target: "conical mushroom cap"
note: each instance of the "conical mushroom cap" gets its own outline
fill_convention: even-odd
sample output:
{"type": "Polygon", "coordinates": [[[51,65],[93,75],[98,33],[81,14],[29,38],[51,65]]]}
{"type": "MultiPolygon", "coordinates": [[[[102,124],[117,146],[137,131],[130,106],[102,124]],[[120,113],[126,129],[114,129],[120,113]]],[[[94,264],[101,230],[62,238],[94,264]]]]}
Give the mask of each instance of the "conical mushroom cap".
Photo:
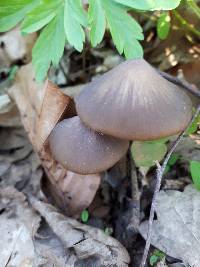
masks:
{"type": "Polygon", "coordinates": [[[158,74],[155,69],[142,58],[137,60],[129,60],[122,63],[110,71],[88,84],[75,100],[77,112],[82,121],[91,128],[97,131],[120,138],[131,140],[152,140],[176,134],[182,131],[188,124],[192,116],[192,105],[191,101],[184,91],[175,85],[166,80],[158,74]]]}
{"type": "Polygon", "coordinates": [[[78,116],[72,118],[64,120],[57,124],[51,134],[49,138],[50,147],[53,155],[55,159],[67,169],[76,173],[84,174],[88,174],[97,173],[105,170],[109,168],[115,164],[126,152],[128,150],[129,142],[125,140],[123,140],[95,132],[83,124],[78,116]]]}

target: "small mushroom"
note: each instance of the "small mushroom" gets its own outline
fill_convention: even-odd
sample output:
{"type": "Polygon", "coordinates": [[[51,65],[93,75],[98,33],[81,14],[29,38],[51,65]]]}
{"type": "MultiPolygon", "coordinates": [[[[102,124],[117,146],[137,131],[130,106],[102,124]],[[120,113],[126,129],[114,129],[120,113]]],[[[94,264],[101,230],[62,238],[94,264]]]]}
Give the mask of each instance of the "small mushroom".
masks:
{"type": "Polygon", "coordinates": [[[55,159],[67,169],[76,173],[84,174],[88,174],[97,173],[106,170],[112,166],[125,154],[128,149],[129,143],[128,141],[112,137],[102,134],[96,132],[87,127],[83,124],[78,116],[77,116],[64,120],[58,123],[50,135],[49,140],[50,147],[53,155],[55,159]]]}
{"type": "Polygon", "coordinates": [[[75,99],[77,112],[82,121],[89,127],[96,131],[116,137],[131,140],[152,140],[176,134],[182,131],[188,124],[192,116],[192,105],[191,101],[184,91],[175,85],[161,77],[152,66],[142,59],[129,60],[122,63],[110,71],[86,85],[82,92],[75,99]]]}

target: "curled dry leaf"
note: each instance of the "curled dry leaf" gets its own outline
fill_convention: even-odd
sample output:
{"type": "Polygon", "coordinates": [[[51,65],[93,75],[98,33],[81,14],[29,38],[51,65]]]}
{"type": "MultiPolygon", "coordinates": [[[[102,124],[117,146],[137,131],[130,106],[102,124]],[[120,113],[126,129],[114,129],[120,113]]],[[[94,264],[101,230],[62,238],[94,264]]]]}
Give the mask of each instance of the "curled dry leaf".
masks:
{"type": "Polygon", "coordinates": [[[51,132],[60,119],[75,116],[75,106],[72,98],[65,94],[57,87],[48,81],[44,85],[35,83],[34,73],[31,65],[26,65],[20,69],[17,75],[15,85],[8,91],[15,101],[20,112],[22,122],[32,144],[34,149],[38,154],[48,177],[47,187],[55,203],[64,211],[69,215],[74,216],[87,207],[92,201],[100,183],[100,174],[83,176],[69,172],[54,160],[50,151],[48,141],[48,137],[51,132]]]}
{"type": "Polygon", "coordinates": [[[40,151],[52,130],[54,128],[58,121],[60,121],[63,117],[68,118],[73,116],[76,114],[74,102],[72,100],[68,95],[63,94],[63,92],[55,85],[52,82],[48,81],[45,84],[45,93],[40,113],[39,118],[37,121],[37,147],[38,151],[40,151]]]}
{"type": "Polygon", "coordinates": [[[56,211],[51,205],[32,199],[31,203],[33,207],[37,210],[46,221],[52,229],[55,234],[59,237],[63,244],[65,248],[73,249],[78,260],[74,266],[86,266],[83,263],[87,264],[92,257],[93,260],[93,266],[115,266],[124,267],[128,266],[130,260],[129,255],[125,248],[118,241],[111,237],[106,235],[102,230],[85,225],[82,224],[73,219],[65,217],[56,211]]]}
{"type": "Polygon", "coordinates": [[[31,59],[31,54],[32,48],[36,40],[38,34],[34,33],[30,34],[26,36],[22,36],[20,32],[20,29],[21,28],[17,27],[5,33],[0,35],[0,45],[1,43],[0,50],[0,63],[1,67],[7,67],[11,66],[11,64],[18,61],[23,61],[21,62],[28,63],[31,59]]]}
{"type": "MultiPolygon", "coordinates": [[[[164,191],[160,191],[159,193],[157,206],[156,210],[158,219],[153,221],[153,232],[151,240],[151,244],[167,254],[172,257],[182,260],[186,266],[199,267],[200,259],[200,213],[200,192],[195,189],[191,184],[185,188],[184,192],[174,191],[176,190],[164,191]]],[[[148,227],[148,221],[142,223],[140,227],[140,232],[142,236],[146,238],[148,227]]]]}

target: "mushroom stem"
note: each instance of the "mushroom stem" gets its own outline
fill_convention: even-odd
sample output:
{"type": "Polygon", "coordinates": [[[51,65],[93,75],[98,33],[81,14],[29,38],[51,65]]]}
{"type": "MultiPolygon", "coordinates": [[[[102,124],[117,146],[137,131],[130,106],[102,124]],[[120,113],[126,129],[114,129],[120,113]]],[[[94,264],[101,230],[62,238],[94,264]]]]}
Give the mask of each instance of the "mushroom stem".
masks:
{"type": "Polygon", "coordinates": [[[140,198],[140,194],[138,186],[138,179],[136,169],[135,163],[133,159],[129,148],[129,153],[128,157],[130,162],[130,169],[131,185],[132,191],[131,195],[132,197],[132,201],[137,202],[139,202],[140,198]]]}
{"type": "Polygon", "coordinates": [[[179,86],[180,86],[195,96],[199,98],[200,98],[200,89],[197,88],[197,86],[191,84],[184,80],[182,80],[165,72],[163,72],[159,70],[157,70],[160,75],[167,80],[179,86]]]}
{"type": "Polygon", "coordinates": [[[166,155],[162,165],[160,165],[157,161],[156,180],[156,184],[152,201],[149,219],[148,226],[148,230],[147,235],[146,242],[142,259],[140,265],[140,267],[144,267],[146,262],[149,251],[151,239],[152,232],[153,228],[152,228],[154,216],[157,204],[157,199],[158,195],[161,185],[162,177],[163,177],[166,166],[170,157],[178,145],[182,140],[188,128],[189,128],[200,113],[200,104],[199,104],[196,110],[196,111],[187,127],[185,129],[178,137],[171,147],[167,154],[166,155]]]}

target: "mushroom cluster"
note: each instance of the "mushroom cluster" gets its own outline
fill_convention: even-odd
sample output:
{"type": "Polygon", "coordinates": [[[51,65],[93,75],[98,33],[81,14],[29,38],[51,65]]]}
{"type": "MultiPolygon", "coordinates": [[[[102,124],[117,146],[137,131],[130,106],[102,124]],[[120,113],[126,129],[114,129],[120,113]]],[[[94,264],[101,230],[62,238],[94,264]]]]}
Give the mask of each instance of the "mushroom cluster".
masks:
{"type": "Polygon", "coordinates": [[[177,134],[186,128],[192,116],[192,102],[185,92],[177,86],[166,80],[157,73],[156,70],[143,59],[127,60],[98,78],[89,83],[75,99],[76,109],[78,116],[59,122],[50,136],[50,146],[55,159],[62,164],[68,169],[75,172],[83,174],[96,173],[107,169],[114,165],[128,150],[130,140],[140,141],[141,140],[153,140],[177,134]]]}

